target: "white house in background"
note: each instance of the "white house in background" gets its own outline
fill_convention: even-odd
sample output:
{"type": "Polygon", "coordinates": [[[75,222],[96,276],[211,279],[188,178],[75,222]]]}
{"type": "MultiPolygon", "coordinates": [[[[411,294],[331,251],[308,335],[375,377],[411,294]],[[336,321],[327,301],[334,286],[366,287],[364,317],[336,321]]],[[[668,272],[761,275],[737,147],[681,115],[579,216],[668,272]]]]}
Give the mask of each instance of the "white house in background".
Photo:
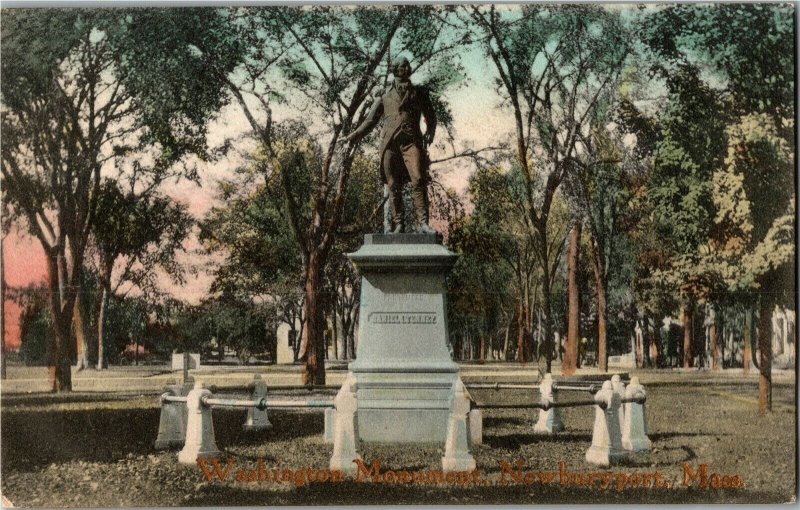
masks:
{"type": "Polygon", "coordinates": [[[289,364],[294,363],[294,342],[299,342],[300,338],[294,338],[293,334],[299,335],[300,327],[300,321],[296,319],[295,326],[295,331],[293,332],[292,331],[289,324],[285,322],[281,322],[278,327],[276,335],[277,347],[277,355],[276,363],[281,364],[289,364]]]}
{"type": "Polygon", "coordinates": [[[773,354],[777,357],[776,361],[780,361],[785,365],[793,365],[795,360],[796,352],[796,316],[795,311],[788,309],[776,306],[773,312],[772,319],[772,344],[773,354]]]}

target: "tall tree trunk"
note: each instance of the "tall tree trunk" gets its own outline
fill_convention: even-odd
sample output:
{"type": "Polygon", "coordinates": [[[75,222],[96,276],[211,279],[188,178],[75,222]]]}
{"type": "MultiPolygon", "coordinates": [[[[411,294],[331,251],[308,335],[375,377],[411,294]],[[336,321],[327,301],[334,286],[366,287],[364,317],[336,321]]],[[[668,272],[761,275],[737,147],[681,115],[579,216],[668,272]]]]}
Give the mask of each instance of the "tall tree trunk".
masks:
{"type": "Polygon", "coordinates": [[[333,354],[334,359],[337,360],[339,359],[339,350],[338,346],[339,338],[339,315],[337,312],[338,307],[334,305],[332,313],[333,317],[332,326],[332,332],[333,354]]]}
{"type": "Polygon", "coordinates": [[[510,357],[509,354],[510,344],[509,340],[511,323],[509,322],[505,328],[504,342],[503,353],[503,361],[509,361],[510,357]]]}
{"type": "Polygon", "coordinates": [[[103,370],[105,366],[104,339],[106,333],[105,328],[105,318],[108,311],[108,304],[112,293],[111,286],[111,275],[113,268],[114,260],[110,257],[105,257],[100,268],[99,283],[103,291],[98,293],[95,305],[96,311],[96,332],[97,352],[98,356],[96,365],[98,370],[103,370]]]}
{"type": "Polygon", "coordinates": [[[83,311],[84,305],[81,293],[78,293],[73,308],[73,326],[75,339],[76,355],[76,370],[82,370],[89,367],[89,363],[88,356],[89,352],[88,339],[88,334],[83,316],[83,311]]]}
{"type": "MultiPolygon", "coordinates": [[[[48,274],[48,294],[53,322],[53,338],[48,349],[48,379],[52,392],[66,392],[72,390],[71,367],[71,338],[72,308],[73,304],[67,295],[68,289],[64,289],[62,285],[66,285],[66,278],[59,275],[59,257],[56,250],[52,250],[47,258],[48,274]],[[61,307],[66,300],[68,305],[66,314],[61,307]]],[[[65,264],[61,264],[65,270],[65,264]]]]}
{"type": "Polygon", "coordinates": [[[578,345],[580,338],[580,292],[578,282],[578,271],[581,229],[581,224],[578,220],[573,226],[569,236],[567,256],[567,289],[568,303],[567,330],[562,365],[562,375],[573,375],[577,369],[578,345]]]}
{"type": "Polygon", "coordinates": [[[553,331],[551,301],[551,288],[549,271],[545,271],[544,274],[542,287],[543,299],[542,301],[544,330],[542,344],[545,352],[546,368],[546,373],[551,373],[553,354],[553,331]]]}
{"type": "Polygon", "coordinates": [[[599,250],[595,242],[590,242],[591,259],[595,283],[597,307],[597,353],[598,367],[601,372],[608,372],[607,331],[607,301],[606,280],[603,267],[604,267],[599,250]]]}
{"type": "Polygon", "coordinates": [[[71,351],[70,346],[71,340],[70,329],[70,325],[64,326],[64,320],[58,320],[54,326],[54,337],[50,352],[48,356],[49,360],[48,367],[48,376],[50,383],[51,391],[56,392],[67,392],[72,390],[71,367],[71,351]]]}
{"type": "Polygon", "coordinates": [[[758,337],[759,359],[759,414],[763,415],[772,410],[771,366],[772,362],[771,327],[773,308],[772,303],[762,294],[759,305],[758,337]]]}
{"type": "Polygon", "coordinates": [[[298,334],[298,329],[297,331],[296,324],[298,319],[297,314],[294,308],[290,315],[291,319],[291,324],[290,331],[293,335],[292,352],[293,350],[293,361],[296,362],[298,361],[298,356],[299,348],[301,340],[301,334],[298,334]]]}
{"type": "Polygon", "coordinates": [[[102,292],[98,294],[98,299],[96,319],[97,337],[97,370],[101,370],[105,369],[104,339],[105,331],[105,318],[107,311],[110,292],[108,288],[103,284],[102,292]]]}
{"type": "Polygon", "coordinates": [[[605,289],[602,285],[597,288],[597,303],[598,319],[597,323],[598,339],[598,367],[600,371],[604,372],[608,371],[607,333],[607,310],[606,293],[605,289]]]}
{"type": "Polygon", "coordinates": [[[524,317],[525,311],[525,306],[522,298],[520,298],[518,303],[517,322],[517,361],[524,363],[528,361],[528,350],[525,344],[525,324],[526,322],[524,317]]]}
{"type": "Polygon", "coordinates": [[[348,349],[348,360],[356,360],[356,349],[355,334],[357,323],[357,315],[358,307],[354,304],[348,316],[348,331],[347,335],[348,349]]]}
{"type": "Polygon", "coordinates": [[[644,338],[647,327],[646,322],[643,329],[642,327],[641,321],[637,318],[637,325],[639,326],[639,330],[634,329],[634,359],[636,368],[643,368],[644,364],[644,338]]]}
{"type": "Polygon", "coordinates": [[[659,367],[660,359],[659,360],[660,344],[660,325],[658,320],[653,318],[648,319],[648,323],[652,321],[652,330],[650,334],[649,354],[650,360],[650,366],[654,368],[659,367]]]}
{"type": "Polygon", "coordinates": [[[319,292],[321,288],[321,262],[317,253],[311,253],[307,258],[304,289],[304,324],[301,350],[305,362],[302,374],[302,381],[304,385],[325,385],[325,343],[322,310],[319,301],[319,292]]]}
{"type": "Polygon", "coordinates": [[[684,327],[683,350],[683,362],[682,364],[683,368],[689,368],[693,366],[693,332],[694,312],[692,304],[688,304],[683,309],[683,323],[684,327]]]}
{"type": "Polygon", "coordinates": [[[714,321],[709,326],[708,332],[709,338],[711,361],[711,370],[716,371],[720,370],[720,354],[719,341],[716,321],[716,317],[714,314],[714,321]]]}
{"type": "Polygon", "coordinates": [[[348,360],[352,359],[350,351],[350,321],[351,313],[350,309],[345,310],[347,311],[343,311],[341,318],[342,322],[342,355],[343,359],[348,360]]]}
{"type": "Polygon", "coordinates": [[[749,372],[751,354],[752,334],[753,325],[752,320],[752,311],[749,306],[745,306],[744,313],[743,342],[742,352],[743,374],[747,375],[749,372]]]}

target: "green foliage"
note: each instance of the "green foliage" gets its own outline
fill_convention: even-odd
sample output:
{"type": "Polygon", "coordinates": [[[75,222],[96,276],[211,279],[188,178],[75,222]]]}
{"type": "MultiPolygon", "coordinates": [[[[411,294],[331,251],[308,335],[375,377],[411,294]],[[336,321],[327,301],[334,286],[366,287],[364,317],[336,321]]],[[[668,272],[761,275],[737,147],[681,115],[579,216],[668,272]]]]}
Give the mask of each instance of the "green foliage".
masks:
{"type": "Polygon", "coordinates": [[[652,202],[655,213],[654,226],[659,234],[671,240],[670,245],[676,253],[692,253],[709,238],[713,214],[710,176],[714,168],[721,163],[724,153],[724,118],[715,94],[698,78],[696,69],[685,69],[669,79],[670,97],[664,112],[660,116],[660,139],[656,147],[655,159],[648,189],[648,197],[652,202]]]}
{"type": "MultiPolygon", "coordinates": [[[[469,333],[475,336],[493,335],[503,319],[503,308],[508,313],[513,306],[514,292],[513,287],[514,269],[509,263],[515,249],[513,234],[506,229],[500,228],[510,216],[504,207],[509,205],[508,178],[495,168],[480,168],[471,176],[469,191],[475,207],[471,215],[450,224],[449,244],[460,256],[448,279],[449,322],[452,335],[463,335],[469,333]]],[[[451,343],[456,344],[455,339],[450,339],[451,343]]]]}
{"type": "Polygon", "coordinates": [[[218,298],[207,299],[197,306],[185,307],[176,317],[175,329],[178,336],[186,341],[178,348],[210,350],[213,346],[217,351],[221,347],[234,350],[241,363],[246,364],[252,355],[270,352],[274,360],[276,340],[274,326],[276,320],[274,307],[264,304],[257,304],[250,300],[238,298],[229,294],[224,294],[218,298]]]}
{"type": "Polygon", "coordinates": [[[47,301],[47,288],[43,285],[32,285],[15,292],[16,301],[20,304],[22,311],[19,319],[20,329],[20,339],[21,343],[19,353],[24,363],[28,366],[37,366],[46,364],[47,360],[48,350],[53,333],[53,326],[50,318],[47,301]]]}
{"type": "Polygon", "coordinates": [[[276,127],[271,157],[263,153],[256,153],[249,165],[238,170],[236,178],[221,182],[219,186],[220,197],[226,205],[214,207],[200,224],[200,238],[208,250],[225,250],[228,259],[218,268],[212,291],[223,291],[235,294],[254,296],[266,294],[275,286],[298,285],[302,269],[302,260],[287,212],[287,203],[281,179],[289,180],[290,200],[297,204],[299,213],[307,222],[311,213],[312,186],[321,157],[321,149],[299,123],[276,127]]]}
{"type": "Polygon", "coordinates": [[[790,291],[774,273],[790,267],[794,251],[794,231],[790,219],[794,214],[794,189],[784,185],[792,180],[791,148],[794,85],[790,78],[795,67],[792,56],[793,8],[783,5],[682,5],[656,11],[643,35],[656,55],[650,67],[666,79],[671,99],[660,119],[661,140],[657,144],[653,173],[648,189],[654,227],[676,248],[665,254],[655,276],[664,278],[663,284],[678,286],[686,297],[721,299],[736,295],[750,302],[752,290],[770,282],[769,296],[790,291]],[[709,64],[712,72],[701,76],[698,63],[709,64]]]}
{"type": "Polygon", "coordinates": [[[728,150],[724,165],[715,172],[713,180],[717,213],[714,222],[715,229],[714,248],[711,260],[723,280],[726,290],[736,292],[760,287],[767,282],[762,280],[770,278],[770,290],[783,296],[774,295],[776,299],[787,300],[794,290],[789,275],[795,254],[795,195],[792,187],[775,184],[791,182],[794,169],[793,149],[778,134],[778,130],[767,114],[743,116],[741,122],[728,127],[728,150]]]}
{"type": "MultiPolygon", "coordinates": [[[[25,112],[37,99],[52,108],[63,108],[58,99],[58,89],[72,95],[74,88],[91,88],[96,81],[108,81],[117,101],[101,129],[115,129],[115,123],[125,118],[132,122],[134,128],[143,128],[140,141],[147,145],[159,144],[163,163],[175,161],[188,150],[202,156],[205,151],[205,122],[223,106],[226,97],[220,94],[220,82],[207,78],[214,74],[225,76],[236,65],[239,49],[224,16],[215,9],[15,9],[4,12],[3,35],[2,95],[4,104],[13,112],[25,112]],[[199,55],[212,52],[224,66],[211,70],[199,55]]],[[[127,150],[129,140],[121,139],[116,144],[118,153],[127,150]]],[[[68,107],[81,109],[80,103],[68,107]]]]}
{"type": "Polygon", "coordinates": [[[140,122],[147,128],[141,139],[144,144],[159,144],[163,149],[162,157],[166,162],[174,161],[188,150],[204,158],[206,154],[205,138],[207,130],[206,121],[226,104],[227,96],[221,93],[221,81],[237,65],[242,49],[227,14],[219,9],[197,8],[158,8],[146,9],[108,10],[101,29],[107,31],[115,53],[116,69],[120,81],[131,95],[133,104],[140,113],[140,122]]]}
{"type": "Polygon", "coordinates": [[[690,62],[701,62],[720,72],[723,85],[733,100],[736,113],[740,115],[755,112],[770,112],[777,119],[794,117],[794,21],[795,7],[789,4],[759,4],[731,3],[727,4],[679,4],[654,12],[645,25],[644,38],[658,55],[654,68],[665,75],[672,74],[674,66],[690,62]]]}
{"type": "Polygon", "coordinates": [[[188,236],[194,221],[186,206],[154,191],[141,195],[123,192],[114,180],[104,180],[98,194],[95,220],[92,226],[93,241],[100,252],[101,264],[109,264],[100,272],[110,280],[110,273],[105,273],[119,257],[125,259],[124,269],[119,278],[119,284],[129,282],[151,297],[158,293],[155,270],[159,267],[177,283],[183,282],[185,269],[176,261],[175,253],[183,250],[183,242],[188,236]]]}

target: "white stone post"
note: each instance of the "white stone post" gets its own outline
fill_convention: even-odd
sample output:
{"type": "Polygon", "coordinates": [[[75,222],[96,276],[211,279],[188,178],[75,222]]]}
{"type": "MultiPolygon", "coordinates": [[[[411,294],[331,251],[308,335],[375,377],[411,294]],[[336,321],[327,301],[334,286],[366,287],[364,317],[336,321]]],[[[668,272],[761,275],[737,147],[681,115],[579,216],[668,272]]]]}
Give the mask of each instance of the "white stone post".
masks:
{"type": "Polygon", "coordinates": [[[160,405],[161,409],[159,423],[158,435],[154,445],[155,449],[165,449],[176,446],[183,446],[185,437],[185,428],[184,415],[185,403],[179,402],[166,402],[163,397],[172,396],[181,396],[180,386],[174,385],[168,385],[165,392],[161,397],[160,405]]]}
{"type": "MultiPolygon", "coordinates": [[[[611,380],[612,388],[615,393],[619,396],[620,400],[625,397],[625,384],[623,383],[619,374],[613,374],[611,380]]],[[[621,406],[619,410],[619,430],[622,431],[624,424],[624,416],[625,408],[621,406]]]]}
{"type": "Polygon", "coordinates": [[[442,460],[442,468],[444,472],[463,471],[473,471],[476,467],[476,463],[471,454],[470,443],[470,430],[468,417],[470,410],[470,401],[463,383],[459,377],[453,385],[453,394],[449,418],[447,435],[445,443],[445,454],[442,460]]]}
{"type": "MultiPolygon", "coordinates": [[[[547,410],[540,409],[538,420],[534,427],[534,434],[552,434],[564,430],[564,424],[561,409],[552,407],[547,410]]],[[[555,402],[555,392],[552,386],[554,382],[550,373],[544,375],[540,385],[540,394],[542,402],[547,402],[551,404],[555,402]]]]}
{"type": "Polygon", "coordinates": [[[482,444],[482,411],[479,409],[471,409],[468,416],[470,436],[470,445],[473,446],[482,444]]]}
{"type": "Polygon", "coordinates": [[[357,401],[356,397],[357,385],[354,375],[350,373],[344,381],[340,390],[334,400],[334,405],[336,410],[333,437],[334,448],[330,463],[330,469],[340,471],[344,474],[356,474],[357,467],[354,461],[361,458],[358,452],[358,428],[357,401]]]}
{"type": "Polygon", "coordinates": [[[619,420],[620,396],[613,390],[611,381],[605,381],[600,391],[596,393],[594,399],[597,404],[592,440],[592,444],[585,454],[586,461],[592,464],[603,466],[608,466],[616,463],[626,455],[621,446],[621,435],[619,427],[619,420]],[[605,410],[600,406],[605,404],[605,410]]]}
{"type": "Polygon", "coordinates": [[[783,353],[790,356],[792,361],[794,361],[795,352],[794,351],[794,340],[790,330],[794,327],[795,318],[794,320],[795,313],[786,308],[783,308],[782,338],[783,340],[783,353]]]}
{"type": "MultiPolygon", "coordinates": [[[[268,417],[267,408],[261,409],[255,406],[248,408],[246,423],[242,426],[244,431],[258,431],[268,429],[272,427],[268,417]]],[[[255,403],[267,397],[267,384],[261,378],[260,374],[255,374],[253,384],[253,390],[251,394],[251,398],[255,403]]]]}
{"type": "MultiPolygon", "coordinates": [[[[651,442],[647,436],[646,417],[644,404],[640,404],[632,402],[624,403],[624,425],[622,431],[622,447],[626,450],[637,452],[648,451],[651,449],[651,442]]],[[[645,398],[646,394],[644,388],[639,382],[638,377],[633,377],[627,387],[625,395],[626,399],[637,398],[645,398]]]]}
{"type": "Polygon", "coordinates": [[[334,434],[336,418],[336,408],[324,408],[324,423],[323,442],[327,444],[332,444],[334,441],[334,434]]]}
{"type": "MultiPolygon", "coordinates": [[[[188,396],[189,392],[193,389],[195,385],[195,381],[193,377],[189,375],[188,379],[178,386],[179,390],[179,394],[182,396],[188,396]]],[[[185,403],[179,407],[181,411],[182,424],[184,432],[184,437],[187,429],[188,415],[188,407],[185,403]]]]}
{"type": "Polygon", "coordinates": [[[179,462],[185,464],[195,464],[200,457],[207,458],[217,457],[220,453],[215,442],[214,432],[211,408],[202,402],[203,397],[211,396],[211,392],[203,387],[199,381],[187,396],[188,416],[185,445],[178,455],[179,462]]]}

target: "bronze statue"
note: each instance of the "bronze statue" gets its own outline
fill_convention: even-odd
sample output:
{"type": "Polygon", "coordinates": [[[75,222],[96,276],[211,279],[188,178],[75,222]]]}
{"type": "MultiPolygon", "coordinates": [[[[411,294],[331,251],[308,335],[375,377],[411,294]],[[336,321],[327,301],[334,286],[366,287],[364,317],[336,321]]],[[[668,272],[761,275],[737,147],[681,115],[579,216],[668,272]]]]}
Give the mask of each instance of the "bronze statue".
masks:
{"type": "Polygon", "coordinates": [[[384,120],[379,151],[383,181],[389,188],[389,207],[392,234],[405,232],[402,191],[404,183],[410,181],[412,188],[411,194],[417,225],[415,231],[423,233],[437,233],[429,224],[428,196],[427,191],[428,161],[426,149],[433,141],[436,125],[436,118],[427,91],[410,83],[411,67],[409,61],[403,57],[393,63],[392,70],[395,77],[394,83],[373,106],[364,122],[343,140],[354,141],[367,135],[384,116],[384,120]],[[423,137],[420,127],[420,116],[425,118],[427,129],[423,137]]]}

